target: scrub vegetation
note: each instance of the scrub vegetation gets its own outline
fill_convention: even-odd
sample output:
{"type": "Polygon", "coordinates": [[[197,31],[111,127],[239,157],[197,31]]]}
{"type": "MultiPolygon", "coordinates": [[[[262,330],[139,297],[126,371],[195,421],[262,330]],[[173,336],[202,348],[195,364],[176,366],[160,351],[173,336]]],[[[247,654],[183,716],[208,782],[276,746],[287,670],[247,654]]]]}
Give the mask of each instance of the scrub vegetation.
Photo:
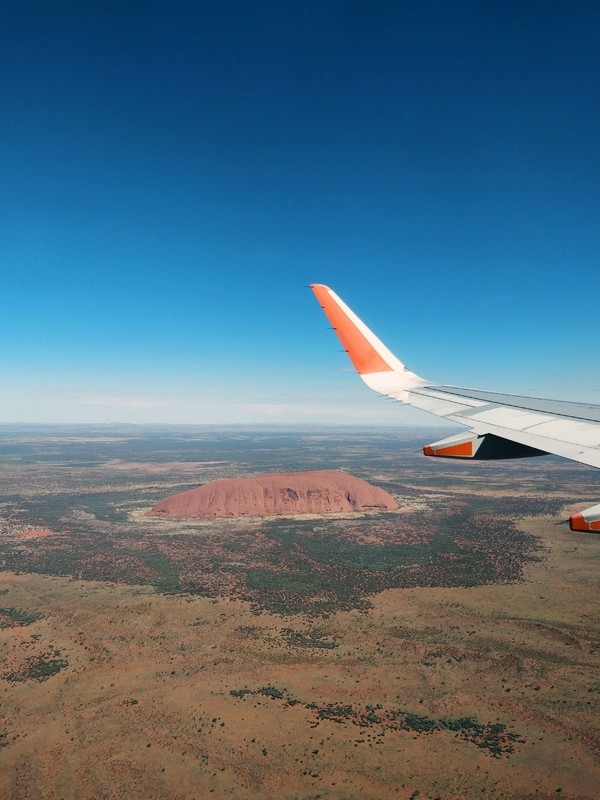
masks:
{"type": "Polygon", "coordinates": [[[417,451],[431,433],[403,430],[272,430],[243,428],[103,426],[80,428],[0,426],[0,797],[200,797],[372,799],[507,797],[558,796],[595,800],[600,779],[600,629],[598,625],[599,540],[567,531],[568,507],[583,508],[597,499],[597,472],[551,458],[500,464],[468,464],[423,458],[417,451]],[[175,521],[143,515],[161,497],[218,478],[278,471],[342,468],[386,489],[399,499],[398,511],[318,516],[175,521]]]}

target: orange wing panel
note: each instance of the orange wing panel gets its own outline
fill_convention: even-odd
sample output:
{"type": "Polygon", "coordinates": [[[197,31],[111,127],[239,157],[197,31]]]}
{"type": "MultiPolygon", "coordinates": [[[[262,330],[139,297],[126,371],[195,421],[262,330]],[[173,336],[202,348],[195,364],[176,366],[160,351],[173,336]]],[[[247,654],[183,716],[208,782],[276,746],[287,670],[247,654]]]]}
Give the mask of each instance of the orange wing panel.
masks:
{"type": "Polygon", "coordinates": [[[573,531],[600,531],[600,520],[595,520],[588,522],[581,513],[570,516],[570,529],[573,531]]]}
{"type": "Polygon", "coordinates": [[[570,529],[573,531],[590,531],[589,523],[584,519],[583,515],[579,513],[570,517],[570,529]]]}
{"type": "Polygon", "coordinates": [[[327,287],[314,283],[311,288],[330,322],[359,375],[393,371],[354,323],[337,304],[330,295],[327,287]]]}
{"type": "Polygon", "coordinates": [[[473,443],[470,441],[437,449],[433,449],[429,444],[423,448],[424,455],[432,456],[455,457],[473,457],[473,443]]]}

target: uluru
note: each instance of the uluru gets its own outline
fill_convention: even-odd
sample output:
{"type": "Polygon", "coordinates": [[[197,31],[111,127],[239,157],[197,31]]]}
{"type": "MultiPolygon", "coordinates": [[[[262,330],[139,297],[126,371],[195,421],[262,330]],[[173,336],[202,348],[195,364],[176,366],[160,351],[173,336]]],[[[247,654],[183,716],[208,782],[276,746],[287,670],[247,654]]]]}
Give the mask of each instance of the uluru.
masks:
{"type": "Polygon", "coordinates": [[[301,472],[270,473],[244,478],[233,478],[217,480],[187,491],[174,494],[158,502],[147,514],[154,516],[189,518],[198,517],[270,516],[275,515],[320,514],[342,512],[397,509],[398,505],[395,499],[384,490],[354,476],[336,470],[317,470],[301,472]]]}

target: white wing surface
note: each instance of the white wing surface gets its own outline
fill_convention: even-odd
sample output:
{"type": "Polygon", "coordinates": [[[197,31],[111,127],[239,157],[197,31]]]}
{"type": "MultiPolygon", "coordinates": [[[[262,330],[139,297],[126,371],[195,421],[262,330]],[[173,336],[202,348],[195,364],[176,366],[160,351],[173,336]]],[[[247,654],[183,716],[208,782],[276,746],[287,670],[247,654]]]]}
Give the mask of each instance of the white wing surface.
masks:
{"type": "MultiPolygon", "coordinates": [[[[468,427],[469,431],[424,447],[425,455],[458,458],[485,459],[513,458],[553,454],[600,468],[600,406],[589,404],[526,397],[432,383],[407,369],[329,287],[314,283],[311,288],[359,375],[368,386],[383,395],[468,427]]],[[[570,517],[571,530],[600,531],[600,504],[570,517]]]]}

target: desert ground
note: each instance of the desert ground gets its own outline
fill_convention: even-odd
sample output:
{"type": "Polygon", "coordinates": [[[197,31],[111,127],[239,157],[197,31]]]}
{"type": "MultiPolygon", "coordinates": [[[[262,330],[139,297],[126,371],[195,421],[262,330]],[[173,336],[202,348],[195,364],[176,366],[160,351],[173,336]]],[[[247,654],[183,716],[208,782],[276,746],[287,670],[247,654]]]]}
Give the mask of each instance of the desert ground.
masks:
{"type": "Polygon", "coordinates": [[[441,800],[492,798],[596,800],[600,795],[600,639],[599,602],[600,536],[570,533],[564,519],[600,498],[598,472],[552,458],[488,464],[465,464],[421,457],[417,447],[441,435],[408,429],[304,429],[102,426],[92,428],[0,427],[0,798],[282,798],[441,800]],[[391,491],[401,507],[393,512],[302,517],[172,521],[144,516],[159,498],[217,478],[296,469],[342,469],[391,491]]]}

